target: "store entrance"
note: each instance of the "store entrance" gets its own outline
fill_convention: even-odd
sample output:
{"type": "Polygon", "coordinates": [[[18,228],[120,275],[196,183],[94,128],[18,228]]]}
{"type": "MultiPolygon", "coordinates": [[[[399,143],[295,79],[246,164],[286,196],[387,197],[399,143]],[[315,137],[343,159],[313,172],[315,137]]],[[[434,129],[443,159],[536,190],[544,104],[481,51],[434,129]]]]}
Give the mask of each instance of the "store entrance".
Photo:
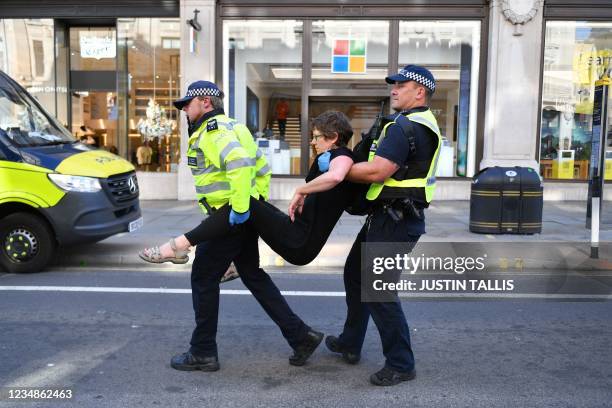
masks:
{"type": "Polygon", "coordinates": [[[73,134],[84,143],[118,153],[118,138],[117,131],[118,115],[117,92],[117,77],[116,26],[72,26],[67,28],[69,44],[69,62],[70,128],[73,134]]]}

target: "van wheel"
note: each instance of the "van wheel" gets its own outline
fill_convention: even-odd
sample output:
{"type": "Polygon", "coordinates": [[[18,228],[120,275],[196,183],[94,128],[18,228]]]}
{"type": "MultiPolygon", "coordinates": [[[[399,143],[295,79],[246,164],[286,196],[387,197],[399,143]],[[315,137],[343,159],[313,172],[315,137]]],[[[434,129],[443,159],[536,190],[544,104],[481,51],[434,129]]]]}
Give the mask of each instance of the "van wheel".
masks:
{"type": "Polygon", "coordinates": [[[12,214],[0,219],[0,268],[11,273],[25,273],[38,272],[47,266],[55,253],[56,243],[51,230],[46,221],[34,214],[21,212],[12,214]]]}

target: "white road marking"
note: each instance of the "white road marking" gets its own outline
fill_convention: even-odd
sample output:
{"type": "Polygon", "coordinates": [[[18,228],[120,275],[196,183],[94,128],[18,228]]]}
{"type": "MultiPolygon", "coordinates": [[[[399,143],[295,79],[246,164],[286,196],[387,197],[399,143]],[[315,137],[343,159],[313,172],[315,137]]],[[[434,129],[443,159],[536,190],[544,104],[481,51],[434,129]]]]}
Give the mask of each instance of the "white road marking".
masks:
{"type": "MultiPolygon", "coordinates": [[[[488,275],[503,277],[508,276],[529,277],[543,276],[558,277],[572,277],[587,278],[610,277],[612,274],[608,271],[583,269],[567,270],[533,270],[525,269],[521,270],[510,267],[507,269],[491,270],[487,271],[488,275]]],[[[291,267],[287,268],[272,266],[266,269],[266,273],[273,275],[295,276],[316,275],[330,275],[334,276],[343,274],[343,270],[332,267],[291,267]]],[[[140,267],[121,267],[113,268],[111,272],[124,272],[149,273],[159,275],[182,273],[186,275],[190,274],[191,270],[187,268],[179,268],[170,266],[153,270],[140,267]]],[[[82,267],[67,267],[60,269],[50,269],[45,271],[45,275],[56,274],[73,273],[77,272],[82,274],[91,273],[96,273],[109,270],[101,267],[84,268],[82,267]]],[[[434,276],[439,275],[458,276],[453,273],[435,271],[421,271],[419,276],[434,276]]],[[[18,277],[18,274],[4,274],[0,273],[0,278],[14,277],[18,277]]],[[[405,273],[401,276],[413,276],[405,273]]]]}
{"type": "MultiPolygon", "coordinates": [[[[99,287],[77,286],[0,286],[0,291],[37,291],[60,292],[86,292],[109,293],[145,293],[168,294],[192,294],[191,289],[154,288],[116,287],[99,287]]],[[[306,291],[280,291],[284,296],[321,296],[342,297],[346,296],[344,292],[328,292],[306,291]]],[[[233,295],[251,295],[251,292],[247,290],[236,290],[222,289],[220,294],[233,295]]]]}
{"type": "MultiPolygon", "coordinates": [[[[569,299],[612,300],[612,295],[600,294],[556,294],[500,293],[400,293],[400,298],[415,299],[440,298],[466,298],[507,299],[556,299],[560,300],[569,299]]],[[[191,289],[116,287],[65,286],[0,286],[0,291],[33,291],[56,292],[84,292],[107,293],[138,293],[161,294],[191,294],[191,289]]],[[[285,296],[320,297],[344,297],[346,292],[340,291],[292,291],[286,290],[280,292],[285,296]]],[[[222,289],[220,292],[225,295],[251,295],[251,292],[247,290],[238,290],[222,289]]]]}
{"type": "Polygon", "coordinates": [[[89,344],[72,347],[68,349],[30,361],[28,360],[25,365],[19,368],[15,373],[23,373],[13,378],[7,383],[3,384],[3,387],[14,388],[37,387],[48,387],[49,384],[71,384],[75,383],[77,379],[82,377],[103,363],[109,356],[125,347],[129,339],[123,339],[112,344],[95,345],[89,344]],[[49,360],[54,361],[54,363],[48,363],[49,360]]]}

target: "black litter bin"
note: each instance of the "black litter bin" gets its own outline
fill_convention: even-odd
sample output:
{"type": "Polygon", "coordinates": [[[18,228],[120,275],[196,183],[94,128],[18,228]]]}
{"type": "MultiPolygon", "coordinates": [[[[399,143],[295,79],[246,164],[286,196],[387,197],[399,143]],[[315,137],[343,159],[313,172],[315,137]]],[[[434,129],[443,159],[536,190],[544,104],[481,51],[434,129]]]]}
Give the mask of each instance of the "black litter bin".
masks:
{"type": "Polygon", "coordinates": [[[470,232],[480,233],[501,234],[507,233],[522,234],[540,233],[542,226],[543,188],[540,177],[536,171],[531,168],[517,167],[492,167],[481,170],[474,178],[471,187],[470,214],[470,232]]]}

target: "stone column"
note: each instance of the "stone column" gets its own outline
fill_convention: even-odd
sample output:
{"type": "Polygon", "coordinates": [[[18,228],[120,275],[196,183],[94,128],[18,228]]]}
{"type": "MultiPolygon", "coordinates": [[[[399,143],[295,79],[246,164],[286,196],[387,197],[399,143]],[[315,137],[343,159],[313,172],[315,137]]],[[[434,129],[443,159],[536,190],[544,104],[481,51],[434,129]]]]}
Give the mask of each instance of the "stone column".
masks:
{"type": "MultiPolygon", "coordinates": [[[[188,85],[197,80],[204,80],[215,81],[215,0],[180,0],[181,45],[180,59],[181,87],[181,95],[185,95],[188,85]],[[197,41],[194,53],[190,51],[190,26],[185,22],[193,18],[195,9],[199,10],[197,20],[202,28],[197,34],[197,41]]],[[[195,191],[191,174],[186,162],[186,156],[188,148],[187,124],[182,113],[180,126],[181,140],[181,155],[178,170],[178,200],[195,200],[195,191]]]]}
{"type": "Polygon", "coordinates": [[[488,63],[483,158],[479,168],[494,166],[525,166],[540,170],[536,159],[537,125],[541,102],[539,98],[543,20],[543,0],[491,0],[490,5],[488,63]]]}

